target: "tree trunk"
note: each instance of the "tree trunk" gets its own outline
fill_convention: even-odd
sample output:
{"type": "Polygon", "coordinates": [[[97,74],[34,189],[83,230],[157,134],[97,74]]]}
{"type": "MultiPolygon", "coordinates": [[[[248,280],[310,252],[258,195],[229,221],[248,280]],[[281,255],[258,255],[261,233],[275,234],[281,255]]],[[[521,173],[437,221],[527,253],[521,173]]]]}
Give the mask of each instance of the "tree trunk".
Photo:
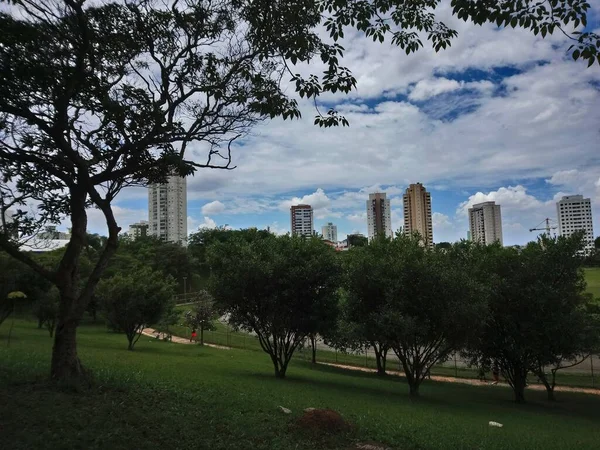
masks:
{"type": "Polygon", "coordinates": [[[513,388],[515,400],[516,403],[525,403],[525,397],[524,393],[526,384],[526,377],[518,375],[515,378],[513,385],[513,388]]]}
{"type": "Polygon", "coordinates": [[[378,345],[373,345],[376,357],[377,375],[382,376],[386,376],[386,366],[387,350],[377,346],[378,345]]]}
{"type": "Polygon", "coordinates": [[[204,335],[204,329],[201,325],[200,330],[200,345],[203,346],[204,344],[203,333],[204,335]]]}
{"type": "Polygon", "coordinates": [[[549,401],[555,401],[554,390],[553,386],[551,385],[542,369],[542,370],[538,371],[536,374],[546,389],[548,402],[549,401]]]}
{"type": "Polygon", "coordinates": [[[409,383],[409,393],[410,397],[415,398],[419,397],[420,395],[419,391],[420,383],[419,383],[414,380],[410,382],[409,383]]]}
{"type": "Polygon", "coordinates": [[[42,329],[43,325],[44,322],[42,318],[38,318],[38,324],[37,328],[40,329],[42,329]]]}
{"type": "Polygon", "coordinates": [[[81,378],[85,376],[85,372],[78,357],[77,351],[76,338],[77,322],[70,320],[65,321],[59,319],[55,334],[52,354],[51,371],[51,378],[55,380],[69,380],[81,378]]]}
{"type": "Polygon", "coordinates": [[[310,338],[312,350],[312,364],[316,364],[316,338],[314,335],[310,337],[310,338]]]}
{"type": "Polygon", "coordinates": [[[120,228],[116,223],[109,203],[95,203],[103,212],[106,219],[109,235],[104,249],[82,290],[78,293],[80,256],[87,243],[87,216],[86,212],[87,192],[80,186],[75,186],[70,189],[70,196],[71,238],[66,248],[53,280],[61,293],[57,318],[57,327],[55,332],[51,366],[51,378],[56,380],[77,378],[85,378],[85,372],[77,355],[76,330],[92,296],[95,288],[111,257],[115,252],[118,246],[118,235],[120,228]]]}
{"type": "Polygon", "coordinates": [[[128,349],[129,351],[133,351],[134,348],[133,337],[130,338],[128,335],[128,349]]]}

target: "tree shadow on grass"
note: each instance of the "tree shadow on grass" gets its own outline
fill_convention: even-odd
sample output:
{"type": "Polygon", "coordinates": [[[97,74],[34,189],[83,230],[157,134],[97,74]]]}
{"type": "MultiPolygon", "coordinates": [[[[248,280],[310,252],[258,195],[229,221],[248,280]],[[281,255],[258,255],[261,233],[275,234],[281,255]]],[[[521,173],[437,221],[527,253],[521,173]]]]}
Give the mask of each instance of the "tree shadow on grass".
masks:
{"type": "Polygon", "coordinates": [[[387,402],[392,398],[404,403],[408,402],[454,414],[472,414],[477,411],[508,415],[525,412],[537,414],[546,414],[554,416],[587,418],[594,420],[600,419],[600,397],[596,396],[576,393],[560,393],[559,402],[549,402],[545,400],[546,392],[529,390],[526,394],[528,402],[524,404],[516,404],[513,400],[512,392],[509,388],[494,386],[479,386],[431,380],[425,380],[421,386],[421,397],[411,398],[408,393],[408,386],[404,378],[392,375],[384,377],[380,377],[373,373],[363,372],[329,366],[318,365],[311,368],[315,373],[332,375],[335,379],[328,380],[321,377],[312,377],[308,374],[294,374],[293,372],[284,379],[277,379],[270,373],[253,373],[248,375],[267,383],[285,383],[291,386],[306,386],[307,390],[323,389],[335,393],[342,398],[355,394],[366,395],[370,397],[380,397],[387,402]],[[361,384],[368,380],[369,385],[361,384]]]}

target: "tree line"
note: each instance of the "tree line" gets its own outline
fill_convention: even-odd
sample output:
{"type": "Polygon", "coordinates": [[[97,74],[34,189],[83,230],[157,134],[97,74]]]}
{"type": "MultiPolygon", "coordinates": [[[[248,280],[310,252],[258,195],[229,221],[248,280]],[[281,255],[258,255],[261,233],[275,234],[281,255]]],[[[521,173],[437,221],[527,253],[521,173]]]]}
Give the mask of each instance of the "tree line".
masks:
{"type": "MultiPolygon", "coordinates": [[[[394,239],[379,238],[345,252],[337,252],[317,238],[277,236],[262,230],[203,230],[191,236],[188,249],[152,238],[124,239],[101,281],[88,312],[93,321],[99,309],[109,329],[124,333],[131,351],[145,327],[153,325],[168,327],[181,321],[190,328],[202,332],[212,327],[217,316],[226,315],[232,327],[254,333],[273,364],[275,376],[284,378],[295,351],[307,341],[312,343],[314,359],[315,340],[320,336],[329,346],[344,352],[374,349],[378,375],[385,375],[387,356],[393,353],[401,363],[411,395],[419,396],[419,387],[434,365],[444,362],[457,351],[482,372],[496,366],[513,390],[516,402],[524,401],[528,373],[537,376],[547,389],[549,399],[553,399],[557,372],[598,351],[600,344],[600,302],[587,294],[581,252],[583,235],[551,238],[544,236],[520,249],[464,241],[431,249],[422,245],[418,236],[397,235],[394,239]],[[173,295],[179,291],[184,276],[201,284],[196,301],[183,316],[174,309],[173,295]]],[[[58,312],[58,294],[44,279],[1,254],[0,260],[3,270],[2,291],[4,319],[18,301],[4,295],[11,290],[23,291],[32,303],[39,328],[46,326],[52,335],[58,312]]],[[[36,255],[41,265],[57,264],[64,250],[36,255]]],[[[96,250],[89,247],[82,270],[93,266],[96,250]]]]}

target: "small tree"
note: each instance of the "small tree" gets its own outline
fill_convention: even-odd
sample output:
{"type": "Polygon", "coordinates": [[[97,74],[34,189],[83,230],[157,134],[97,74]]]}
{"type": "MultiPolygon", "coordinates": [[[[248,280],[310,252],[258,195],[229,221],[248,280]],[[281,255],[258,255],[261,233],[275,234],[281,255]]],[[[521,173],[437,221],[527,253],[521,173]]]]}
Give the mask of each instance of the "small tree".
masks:
{"type": "Polygon", "coordinates": [[[584,353],[588,340],[585,336],[589,317],[582,309],[585,303],[585,281],[581,266],[582,234],[576,234],[568,238],[563,237],[551,238],[544,236],[519,251],[497,245],[488,247],[472,246],[472,271],[478,279],[489,287],[489,311],[481,334],[467,353],[473,364],[495,363],[513,390],[516,403],[525,402],[525,390],[528,372],[534,372],[545,385],[550,399],[554,397],[554,382],[548,378],[543,368],[550,366],[559,371],[564,362],[584,353]]]}
{"type": "Polygon", "coordinates": [[[206,290],[198,292],[193,307],[184,314],[184,321],[185,325],[193,330],[200,330],[200,345],[204,345],[204,330],[210,331],[216,329],[214,322],[218,319],[218,313],[215,306],[213,297],[206,290]]]}
{"type": "Polygon", "coordinates": [[[347,340],[356,342],[354,347],[360,347],[363,342],[374,348],[378,375],[385,375],[387,354],[390,348],[389,337],[383,323],[387,300],[387,291],[392,274],[390,271],[393,267],[388,265],[389,259],[388,254],[392,245],[386,237],[380,237],[367,246],[352,248],[345,259],[347,292],[341,304],[342,330],[346,331],[347,340]]]}
{"type": "Polygon", "coordinates": [[[51,337],[53,337],[55,327],[58,313],[59,299],[59,291],[53,286],[49,291],[40,295],[34,306],[34,314],[38,321],[38,328],[46,327],[51,337]]]}
{"type": "Polygon", "coordinates": [[[319,332],[319,325],[337,314],[337,295],[340,267],[334,250],[319,239],[271,235],[265,238],[248,242],[241,239],[233,239],[226,242],[213,244],[208,251],[208,260],[212,267],[211,289],[217,302],[228,315],[231,325],[256,333],[262,348],[272,359],[276,377],[283,378],[293,354],[300,344],[311,334],[319,332]]]}
{"type": "Polygon", "coordinates": [[[452,353],[460,349],[476,334],[477,326],[486,311],[486,295],[482,287],[473,280],[463,265],[452,259],[446,250],[431,250],[421,245],[419,237],[398,235],[393,241],[381,240],[379,245],[383,246],[381,266],[388,266],[383,281],[386,304],[381,316],[382,326],[387,334],[390,345],[402,364],[411,396],[418,396],[420,385],[435,364],[447,360],[452,353]]]}
{"type": "Polygon", "coordinates": [[[144,328],[158,323],[162,316],[168,309],[176,286],[172,278],[165,278],[161,274],[146,268],[137,270],[127,274],[118,274],[109,279],[100,281],[98,295],[102,303],[102,308],[106,316],[108,326],[113,330],[125,333],[129,342],[128,349],[133,350],[134,346],[139,339],[144,328]]]}

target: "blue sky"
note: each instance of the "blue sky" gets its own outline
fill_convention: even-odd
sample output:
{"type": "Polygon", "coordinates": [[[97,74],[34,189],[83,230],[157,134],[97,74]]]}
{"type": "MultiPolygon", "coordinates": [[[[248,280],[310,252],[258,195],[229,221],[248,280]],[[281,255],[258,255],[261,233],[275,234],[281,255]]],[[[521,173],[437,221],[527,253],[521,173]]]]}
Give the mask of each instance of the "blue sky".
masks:
{"type": "MultiPolygon", "coordinates": [[[[275,120],[263,123],[234,148],[234,163],[239,167],[232,171],[202,170],[188,180],[188,230],[192,232],[202,226],[268,227],[279,233],[289,232],[289,207],[296,202],[311,203],[315,210],[315,229],[330,221],[338,225],[339,238],[355,230],[366,234],[365,201],[369,192],[384,191],[392,200],[392,224],[395,229],[402,225],[401,194],[409,183],[422,182],[432,194],[434,241],[453,241],[467,236],[466,209],[473,203],[492,199],[502,206],[505,244],[522,244],[536,236],[528,231],[546,217],[555,218],[555,200],[562,195],[580,193],[593,200],[595,234],[600,234],[600,67],[572,61],[565,51],[569,43],[560,32],[544,40],[524,30],[501,29],[491,26],[475,27],[450,17],[445,5],[439,17],[460,32],[450,49],[436,54],[429,47],[409,56],[389,44],[379,45],[350,32],[343,44],[347,50],[343,64],[350,68],[358,81],[358,89],[347,96],[329,94],[320,100],[326,105],[335,105],[350,120],[350,127],[324,130],[313,126],[314,108],[306,101],[298,100],[304,117],[294,122],[275,120]]],[[[147,200],[144,188],[125,189],[116,200],[116,215],[123,228],[147,216],[147,200]]],[[[589,26],[599,32],[600,0],[593,0],[589,26]]],[[[93,231],[104,232],[100,214],[90,213],[90,226],[93,231]]],[[[297,66],[300,73],[320,72],[322,66],[297,66]]],[[[200,146],[192,153],[200,162],[205,156],[200,146]]]]}

